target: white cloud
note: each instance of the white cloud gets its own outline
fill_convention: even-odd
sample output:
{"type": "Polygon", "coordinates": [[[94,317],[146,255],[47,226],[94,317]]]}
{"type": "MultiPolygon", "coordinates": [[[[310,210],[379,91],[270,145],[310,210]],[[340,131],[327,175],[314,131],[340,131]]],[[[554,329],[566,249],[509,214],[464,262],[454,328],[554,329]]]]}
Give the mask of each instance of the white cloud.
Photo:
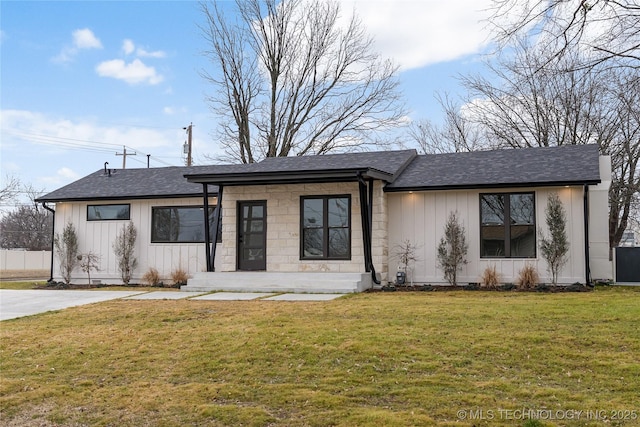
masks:
{"type": "Polygon", "coordinates": [[[103,77],[109,77],[122,80],[132,85],[136,84],[145,83],[152,85],[158,84],[164,80],[163,76],[157,73],[154,67],[145,65],[141,60],[135,59],[130,63],[127,64],[124,60],[118,59],[101,62],[96,68],[96,72],[103,77]]]}
{"type": "Polygon", "coordinates": [[[129,55],[135,52],[136,56],[144,58],[166,58],[166,53],[160,50],[154,51],[147,51],[146,49],[139,47],[137,49],[134,43],[131,39],[124,39],[122,49],[124,51],[125,55],[129,55]]]}
{"type": "Polygon", "coordinates": [[[175,114],[175,112],[174,108],[170,107],[164,107],[163,109],[163,113],[166,115],[171,115],[175,114]]]}
{"type": "Polygon", "coordinates": [[[51,187],[74,181],[80,178],[82,176],[68,167],[62,167],[56,171],[55,175],[51,176],[44,176],[39,179],[41,183],[51,187]]]}
{"type": "Polygon", "coordinates": [[[431,64],[457,59],[467,55],[479,53],[489,44],[489,30],[484,20],[489,16],[488,9],[493,0],[461,0],[453,1],[431,0],[378,0],[374,1],[350,0],[341,0],[342,18],[345,23],[350,18],[352,9],[356,11],[369,35],[373,37],[376,50],[384,57],[391,58],[404,70],[418,68],[431,64]]]}
{"type": "Polygon", "coordinates": [[[135,50],[135,46],[132,40],[128,39],[126,39],[123,41],[122,50],[124,51],[125,55],[128,55],[134,52],[135,50]]]}
{"type": "Polygon", "coordinates": [[[103,47],[100,41],[89,28],[74,30],[72,36],[72,45],[63,47],[60,53],[52,59],[54,62],[61,63],[71,62],[80,50],[95,49],[102,49],[103,47]]]}
{"type": "Polygon", "coordinates": [[[101,42],[94,34],[89,28],[85,28],[76,30],[72,33],[74,46],[78,49],[100,49],[103,47],[101,42]]]}

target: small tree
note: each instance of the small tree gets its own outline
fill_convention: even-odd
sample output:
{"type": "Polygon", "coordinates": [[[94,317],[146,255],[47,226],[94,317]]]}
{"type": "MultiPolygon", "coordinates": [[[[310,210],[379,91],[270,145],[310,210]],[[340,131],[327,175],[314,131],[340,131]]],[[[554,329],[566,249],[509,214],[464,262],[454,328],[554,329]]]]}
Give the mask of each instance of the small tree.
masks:
{"type": "Polygon", "coordinates": [[[78,264],[78,238],[74,227],[71,223],[67,223],[64,228],[62,234],[56,233],[54,240],[54,244],[59,262],[60,270],[61,275],[66,285],[70,284],[72,272],[78,264]]]}
{"type": "MultiPolygon", "coordinates": [[[[396,245],[393,249],[393,258],[397,259],[400,265],[398,266],[399,270],[404,271],[408,276],[408,269],[410,263],[414,263],[419,260],[419,258],[416,253],[418,246],[412,243],[409,239],[405,239],[401,244],[396,245]]],[[[411,281],[413,284],[413,277],[411,277],[411,281]]]]}
{"type": "Polygon", "coordinates": [[[466,240],[464,227],[460,223],[458,217],[457,212],[451,212],[445,225],[444,234],[440,241],[437,252],[438,266],[443,270],[445,279],[452,285],[457,285],[457,273],[467,261],[466,258],[468,247],[466,240]]]}
{"type": "Polygon", "coordinates": [[[137,266],[137,260],[134,255],[135,244],[137,237],[137,231],[133,223],[130,221],[128,225],[124,225],[116,237],[113,247],[114,252],[117,258],[117,266],[124,284],[128,286],[133,272],[137,266]]]}
{"type": "Polygon", "coordinates": [[[78,255],[78,259],[80,267],[83,272],[87,273],[88,277],[88,284],[91,284],[91,280],[90,275],[92,270],[99,271],[99,265],[100,257],[96,254],[91,251],[87,253],[78,255]]]}
{"type": "Polygon", "coordinates": [[[548,238],[541,234],[540,241],[540,247],[543,258],[547,261],[548,269],[552,275],[552,284],[557,285],[558,274],[563,265],[567,262],[567,255],[569,248],[569,244],[566,229],[566,213],[557,193],[553,193],[548,196],[547,205],[545,209],[546,217],[546,222],[550,235],[548,238]]]}

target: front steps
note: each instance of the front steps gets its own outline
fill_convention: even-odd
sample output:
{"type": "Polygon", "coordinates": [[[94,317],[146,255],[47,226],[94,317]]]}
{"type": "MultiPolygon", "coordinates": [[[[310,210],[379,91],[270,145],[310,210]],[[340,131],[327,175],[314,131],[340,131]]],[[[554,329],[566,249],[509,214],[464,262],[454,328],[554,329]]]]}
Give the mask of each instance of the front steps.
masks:
{"type": "Polygon", "coordinates": [[[203,272],[194,274],[188,281],[187,285],[180,287],[182,291],[206,292],[219,291],[254,292],[283,292],[306,293],[348,293],[361,292],[371,287],[372,282],[370,273],[341,273],[319,272],[203,272]]]}

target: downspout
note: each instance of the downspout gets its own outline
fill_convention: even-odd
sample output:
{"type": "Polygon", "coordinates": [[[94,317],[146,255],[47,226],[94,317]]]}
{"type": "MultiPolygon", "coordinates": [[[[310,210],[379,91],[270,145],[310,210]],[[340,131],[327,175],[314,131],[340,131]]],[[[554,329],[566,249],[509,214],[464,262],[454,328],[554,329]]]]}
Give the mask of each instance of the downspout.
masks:
{"type": "Polygon", "coordinates": [[[51,208],[46,205],[46,202],[42,202],[42,207],[52,213],[53,217],[52,219],[53,223],[52,228],[52,233],[51,254],[50,277],[48,281],[49,283],[53,282],[54,257],[55,233],[55,210],[51,208]]]}
{"type": "Polygon", "coordinates": [[[211,257],[209,261],[210,267],[210,271],[215,272],[215,260],[216,250],[218,239],[219,227],[221,218],[221,214],[223,191],[223,186],[219,184],[219,188],[217,198],[217,204],[215,212],[214,221],[214,235],[213,244],[211,252],[211,257]]]}
{"type": "Polygon", "coordinates": [[[588,286],[591,282],[590,271],[590,263],[589,240],[589,205],[588,200],[588,185],[585,184],[584,187],[583,197],[584,209],[584,223],[585,245],[585,277],[586,283],[588,286]]]}
{"type": "MultiPolygon", "coordinates": [[[[372,244],[370,215],[372,215],[370,206],[371,202],[367,193],[367,185],[360,173],[358,175],[360,206],[362,227],[364,251],[365,270],[371,273],[373,283],[380,284],[380,282],[377,277],[373,263],[372,256],[372,244]]],[[[369,193],[370,195],[372,191],[371,186],[369,193]]]]}
{"type": "Polygon", "coordinates": [[[206,269],[207,272],[213,271],[211,269],[210,258],[211,250],[210,243],[211,245],[210,238],[209,209],[209,205],[208,198],[209,200],[208,189],[208,184],[203,182],[203,208],[205,239],[205,247],[206,269]]]}

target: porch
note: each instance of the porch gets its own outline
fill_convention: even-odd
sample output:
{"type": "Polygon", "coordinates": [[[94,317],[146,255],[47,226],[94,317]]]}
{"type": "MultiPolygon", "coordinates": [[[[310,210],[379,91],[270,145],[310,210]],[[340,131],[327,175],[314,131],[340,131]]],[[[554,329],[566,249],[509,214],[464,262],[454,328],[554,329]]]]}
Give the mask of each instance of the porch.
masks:
{"type": "Polygon", "coordinates": [[[270,272],[260,271],[256,272],[238,271],[236,272],[202,272],[194,274],[188,281],[187,285],[180,287],[182,291],[206,292],[219,291],[262,292],[323,293],[350,293],[361,292],[372,287],[371,273],[342,273],[320,272],[270,272]]]}

